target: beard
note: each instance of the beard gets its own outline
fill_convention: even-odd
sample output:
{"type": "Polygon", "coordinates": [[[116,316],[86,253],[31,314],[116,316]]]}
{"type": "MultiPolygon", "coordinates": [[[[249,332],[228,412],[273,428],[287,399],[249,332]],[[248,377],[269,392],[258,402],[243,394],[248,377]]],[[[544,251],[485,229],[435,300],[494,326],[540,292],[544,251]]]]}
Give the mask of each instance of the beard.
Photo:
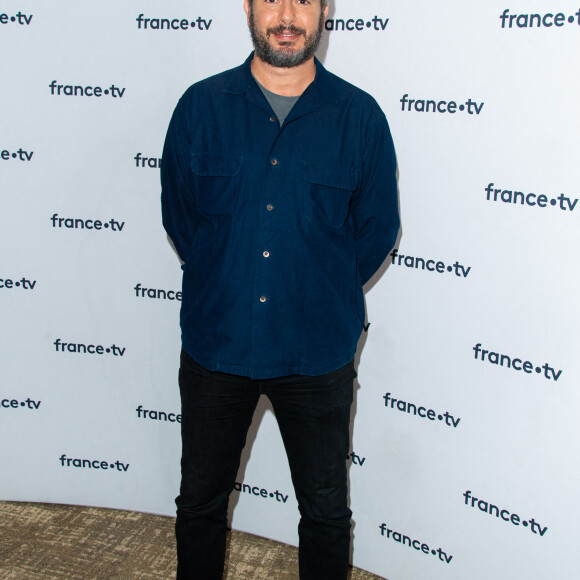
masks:
{"type": "Polygon", "coordinates": [[[286,27],[281,25],[274,28],[268,28],[265,34],[256,29],[252,4],[250,4],[250,32],[256,55],[263,61],[274,67],[281,68],[290,68],[298,66],[310,59],[315,53],[319,45],[322,35],[324,24],[324,13],[322,10],[317,29],[309,35],[305,29],[298,28],[292,25],[286,27]],[[304,45],[302,49],[297,51],[291,48],[290,43],[281,43],[281,48],[276,49],[270,44],[269,40],[270,34],[282,34],[287,33],[304,36],[304,45]]]}

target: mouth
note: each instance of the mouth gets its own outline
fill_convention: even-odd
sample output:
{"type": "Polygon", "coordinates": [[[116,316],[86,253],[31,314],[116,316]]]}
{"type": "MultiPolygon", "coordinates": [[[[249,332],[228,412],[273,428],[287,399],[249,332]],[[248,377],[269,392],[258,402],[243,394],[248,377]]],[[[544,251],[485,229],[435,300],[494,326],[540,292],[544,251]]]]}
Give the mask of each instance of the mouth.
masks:
{"type": "Polygon", "coordinates": [[[283,33],[285,34],[275,34],[276,37],[283,40],[293,40],[297,38],[298,38],[299,35],[295,34],[289,34],[283,33]]]}
{"type": "Polygon", "coordinates": [[[270,30],[269,32],[274,35],[277,40],[282,43],[290,43],[294,42],[299,39],[299,37],[303,35],[302,31],[295,29],[279,29],[270,30]]]}

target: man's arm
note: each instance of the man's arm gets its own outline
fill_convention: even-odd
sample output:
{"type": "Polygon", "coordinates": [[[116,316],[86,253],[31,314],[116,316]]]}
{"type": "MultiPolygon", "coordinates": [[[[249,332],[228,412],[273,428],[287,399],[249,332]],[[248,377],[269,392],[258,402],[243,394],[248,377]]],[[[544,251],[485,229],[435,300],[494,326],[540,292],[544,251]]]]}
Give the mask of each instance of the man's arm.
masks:
{"type": "Polygon", "coordinates": [[[369,280],[382,264],[395,243],[400,225],[396,173],[396,159],[392,139],[386,118],[381,111],[372,115],[365,129],[365,150],[363,162],[363,174],[360,187],[354,195],[351,208],[355,229],[355,239],[357,255],[357,263],[363,285],[369,280]]]}
{"type": "Polygon", "coordinates": [[[191,184],[191,170],[189,166],[191,146],[187,122],[184,112],[183,99],[178,103],[170,122],[163,150],[161,169],[161,178],[162,192],[161,197],[163,225],[175,247],[180,259],[185,262],[199,218],[195,196],[191,184]]]}

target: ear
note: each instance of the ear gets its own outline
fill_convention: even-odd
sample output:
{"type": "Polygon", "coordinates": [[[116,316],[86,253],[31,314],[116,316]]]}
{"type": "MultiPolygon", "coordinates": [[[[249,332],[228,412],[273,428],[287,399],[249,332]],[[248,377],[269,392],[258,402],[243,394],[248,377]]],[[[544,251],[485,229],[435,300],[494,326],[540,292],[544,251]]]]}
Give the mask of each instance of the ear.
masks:
{"type": "Polygon", "coordinates": [[[326,20],[328,15],[329,7],[329,6],[327,3],[323,10],[324,14],[324,19],[326,20]]]}
{"type": "Polygon", "coordinates": [[[250,0],[244,0],[244,8],[245,14],[246,12],[248,27],[250,24],[250,0]]]}

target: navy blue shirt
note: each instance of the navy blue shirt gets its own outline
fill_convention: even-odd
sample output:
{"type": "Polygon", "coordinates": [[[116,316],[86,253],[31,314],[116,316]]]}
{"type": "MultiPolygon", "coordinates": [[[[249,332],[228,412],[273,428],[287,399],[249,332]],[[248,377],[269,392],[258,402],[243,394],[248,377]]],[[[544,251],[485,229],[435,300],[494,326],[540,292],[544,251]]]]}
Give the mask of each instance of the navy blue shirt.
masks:
{"type": "Polygon", "coordinates": [[[294,374],[321,375],[343,366],[353,358],[365,318],[362,286],[380,266],[395,242],[399,227],[395,153],[386,118],[374,98],[330,73],[316,60],[316,77],[297,102],[281,126],[250,71],[252,56],[241,66],[196,83],[185,92],[174,111],[165,142],[161,172],[163,224],[184,264],[181,315],[182,345],[185,351],[206,369],[263,379],[294,374]]]}

